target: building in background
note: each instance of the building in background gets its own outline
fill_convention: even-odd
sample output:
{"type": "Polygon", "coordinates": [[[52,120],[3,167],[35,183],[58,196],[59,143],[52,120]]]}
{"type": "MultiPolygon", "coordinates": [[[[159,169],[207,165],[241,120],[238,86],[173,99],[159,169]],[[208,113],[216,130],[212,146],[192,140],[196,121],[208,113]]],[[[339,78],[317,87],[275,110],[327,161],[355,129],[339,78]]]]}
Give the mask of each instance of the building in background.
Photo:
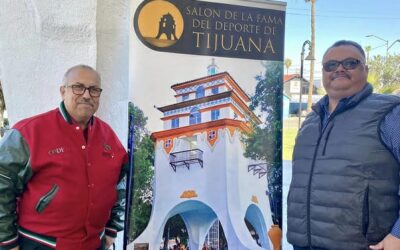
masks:
{"type": "MultiPolygon", "coordinates": [[[[301,82],[299,74],[288,74],[284,76],[284,82],[283,80],[284,88],[283,92],[285,96],[289,99],[289,108],[288,112],[290,116],[299,115],[300,91],[301,82]]],[[[309,81],[303,77],[302,82],[302,91],[301,98],[302,108],[303,112],[307,110],[307,102],[309,85],[309,81]]],[[[314,84],[313,94],[312,99],[313,103],[316,103],[322,96],[318,94],[318,89],[314,84]]],[[[284,113],[285,115],[285,108],[284,113]]]]}

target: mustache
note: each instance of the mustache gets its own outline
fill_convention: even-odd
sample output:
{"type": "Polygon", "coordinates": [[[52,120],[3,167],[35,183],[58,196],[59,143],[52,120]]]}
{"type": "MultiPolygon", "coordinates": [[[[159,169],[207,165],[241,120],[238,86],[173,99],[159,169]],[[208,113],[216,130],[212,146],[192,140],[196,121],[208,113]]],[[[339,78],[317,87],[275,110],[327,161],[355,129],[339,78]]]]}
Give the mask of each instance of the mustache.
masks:
{"type": "Polygon", "coordinates": [[[90,99],[82,99],[76,103],[81,104],[88,104],[92,106],[94,106],[94,105],[91,101],[90,99]]]}
{"type": "Polygon", "coordinates": [[[349,79],[351,78],[350,75],[345,72],[337,72],[339,73],[335,73],[331,75],[330,79],[333,80],[339,77],[345,77],[349,79]]]}

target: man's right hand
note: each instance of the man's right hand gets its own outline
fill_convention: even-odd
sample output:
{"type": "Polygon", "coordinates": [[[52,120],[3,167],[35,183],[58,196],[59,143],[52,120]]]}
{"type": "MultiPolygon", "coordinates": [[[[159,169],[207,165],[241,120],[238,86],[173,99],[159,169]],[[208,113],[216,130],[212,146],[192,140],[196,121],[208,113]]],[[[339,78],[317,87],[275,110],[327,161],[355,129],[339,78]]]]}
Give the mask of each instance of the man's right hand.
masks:
{"type": "Polygon", "coordinates": [[[9,250],[19,250],[19,246],[16,247],[9,250]]]}

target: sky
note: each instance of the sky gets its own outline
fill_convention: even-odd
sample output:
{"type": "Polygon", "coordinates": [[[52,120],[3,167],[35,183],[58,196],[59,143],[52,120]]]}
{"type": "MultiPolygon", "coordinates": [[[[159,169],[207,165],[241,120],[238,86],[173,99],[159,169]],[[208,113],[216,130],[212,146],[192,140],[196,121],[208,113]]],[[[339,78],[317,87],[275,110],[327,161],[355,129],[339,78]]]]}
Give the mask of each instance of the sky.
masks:
{"type": "MultiPolygon", "coordinates": [[[[344,39],[356,41],[364,47],[370,45],[373,49],[370,53],[370,58],[375,55],[386,55],[386,46],[384,41],[374,37],[365,37],[368,35],[374,35],[384,40],[389,41],[389,46],[395,41],[400,39],[400,17],[398,14],[400,10],[400,0],[394,0],[367,1],[363,0],[316,0],[315,9],[316,38],[315,45],[316,49],[315,74],[315,79],[321,79],[321,63],[323,54],[328,47],[338,40],[344,39]]],[[[285,58],[290,58],[292,61],[292,65],[289,69],[289,73],[300,73],[300,56],[303,42],[307,40],[311,40],[311,4],[307,3],[303,0],[288,0],[283,2],[287,3],[286,15],[285,38],[285,58]]],[[[400,42],[396,42],[389,50],[389,54],[400,54],[400,42]]],[[[304,67],[304,76],[309,79],[309,63],[305,60],[304,67]]],[[[308,51],[306,46],[306,56],[308,51]]]]}

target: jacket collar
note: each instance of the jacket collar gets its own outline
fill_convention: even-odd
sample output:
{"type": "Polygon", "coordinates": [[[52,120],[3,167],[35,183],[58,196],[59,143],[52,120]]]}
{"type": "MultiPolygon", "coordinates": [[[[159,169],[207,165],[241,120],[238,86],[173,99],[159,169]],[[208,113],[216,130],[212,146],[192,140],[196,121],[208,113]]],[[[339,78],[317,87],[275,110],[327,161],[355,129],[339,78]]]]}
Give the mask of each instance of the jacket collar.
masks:
{"type": "MultiPolygon", "coordinates": [[[[341,106],[340,110],[336,110],[333,112],[338,113],[339,113],[345,110],[347,110],[355,106],[368,96],[373,93],[373,88],[371,84],[367,83],[363,89],[359,92],[353,95],[353,96],[342,98],[339,103],[341,103],[340,108],[341,106]]],[[[312,108],[317,114],[322,115],[329,104],[329,98],[326,94],[322,99],[315,104],[312,108]]],[[[338,109],[339,105],[338,106],[336,109],[338,109]]]]}
{"type": "MultiPolygon", "coordinates": [[[[71,124],[75,124],[75,122],[71,116],[69,114],[66,109],[64,102],[62,101],[59,106],[59,109],[62,116],[67,123],[71,124]]],[[[94,122],[94,116],[92,116],[88,122],[90,126],[92,126],[94,122]]]]}

